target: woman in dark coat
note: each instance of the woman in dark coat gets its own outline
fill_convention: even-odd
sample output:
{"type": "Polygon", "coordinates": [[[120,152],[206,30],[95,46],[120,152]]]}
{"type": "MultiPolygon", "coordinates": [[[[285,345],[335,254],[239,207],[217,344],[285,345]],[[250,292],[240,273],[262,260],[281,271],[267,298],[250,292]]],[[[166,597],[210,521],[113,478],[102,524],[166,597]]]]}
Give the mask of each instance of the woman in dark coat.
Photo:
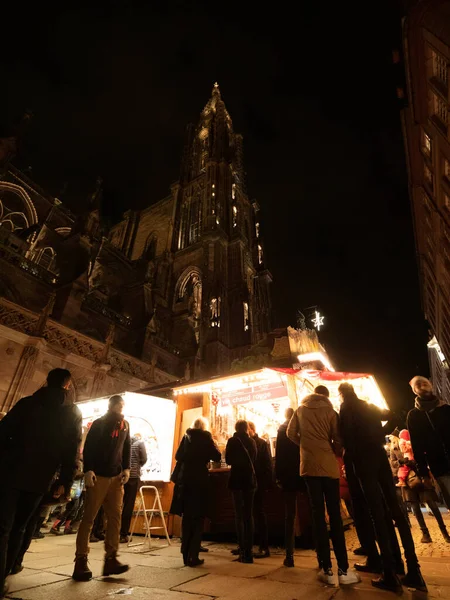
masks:
{"type": "Polygon", "coordinates": [[[240,420],[235,423],[235,433],[227,442],[225,459],[227,464],[231,466],[231,471],[229,481],[229,488],[232,492],[235,511],[236,524],[239,547],[239,562],[253,563],[253,504],[255,492],[257,485],[255,469],[255,463],[257,455],[257,450],[255,442],[248,434],[248,422],[240,420]]]}
{"type": "Polygon", "coordinates": [[[213,461],[221,461],[221,455],[214,442],[210,433],[207,429],[208,423],[206,419],[200,418],[195,420],[191,428],[186,431],[175,456],[177,463],[175,474],[175,486],[172,504],[170,512],[182,516],[182,542],[181,551],[183,555],[184,564],[192,567],[200,565],[205,561],[199,559],[203,521],[207,511],[208,499],[208,462],[213,461]]]}

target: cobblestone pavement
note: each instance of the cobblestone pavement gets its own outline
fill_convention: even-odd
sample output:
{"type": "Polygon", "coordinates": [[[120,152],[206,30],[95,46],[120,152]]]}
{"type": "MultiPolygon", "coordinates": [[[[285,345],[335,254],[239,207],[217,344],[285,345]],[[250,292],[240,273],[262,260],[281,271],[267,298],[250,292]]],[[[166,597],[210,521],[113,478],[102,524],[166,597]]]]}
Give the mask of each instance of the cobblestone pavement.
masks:
{"type": "MultiPolygon", "coordinates": [[[[313,551],[296,551],[294,570],[282,567],[283,551],[275,548],[270,558],[257,561],[252,566],[231,561],[230,545],[207,543],[210,551],[204,555],[205,565],[196,569],[183,566],[178,541],[174,541],[170,547],[163,547],[158,539],[154,544],[158,545],[145,553],[142,546],[130,548],[121,546],[121,560],[130,564],[130,571],[119,577],[101,578],[103,551],[101,544],[93,544],[90,556],[90,563],[95,579],[86,583],[76,583],[71,579],[75,536],[47,537],[43,540],[34,541],[25,559],[25,569],[19,574],[9,578],[10,587],[9,598],[28,600],[85,600],[89,598],[111,600],[116,596],[129,596],[131,600],[206,600],[217,599],[252,600],[375,600],[392,597],[390,593],[377,591],[370,585],[370,575],[364,575],[361,583],[350,589],[325,587],[316,580],[316,559],[313,551]]],[[[426,517],[434,543],[429,545],[417,544],[423,572],[429,588],[428,598],[450,599],[450,546],[441,541],[439,530],[433,524],[434,519],[426,517]]],[[[352,550],[358,545],[354,530],[347,533],[349,556],[353,562],[352,550]]],[[[426,598],[426,594],[405,590],[402,597],[408,600],[426,598]]],[[[421,536],[417,524],[413,524],[413,533],[416,540],[421,536]]],[[[450,518],[446,515],[446,520],[450,525],[450,518]]]]}

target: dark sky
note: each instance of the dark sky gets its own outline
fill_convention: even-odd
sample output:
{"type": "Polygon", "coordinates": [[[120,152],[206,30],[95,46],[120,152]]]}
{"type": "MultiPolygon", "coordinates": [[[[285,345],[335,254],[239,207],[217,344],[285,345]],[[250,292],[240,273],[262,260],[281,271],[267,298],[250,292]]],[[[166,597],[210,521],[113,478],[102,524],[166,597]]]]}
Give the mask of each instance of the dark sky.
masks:
{"type": "Polygon", "coordinates": [[[21,23],[3,35],[2,78],[7,87],[3,117],[8,120],[30,107],[35,116],[23,143],[17,163],[22,167],[31,165],[33,178],[76,209],[78,193],[86,193],[99,173],[105,180],[105,211],[112,217],[127,209],[144,207],[164,197],[178,176],[185,125],[197,119],[217,79],[235,128],[244,135],[249,194],[261,203],[267,260],[274,277],[273,294],[276,325],[295,324],[296,310],[318,304],[327,319],[322,339],[338,369],[376,373],[390,403],[401,404],[411,400],[407,382],[414,373],[426,371],[426,330],[421,311],[400,122],[400,106],[396,96],[397,74],[392,63],[392,49],[400,46],[400,17],[391,1],[381,1],[369,7],[359,2],[335,3],[297,3],[293,13],[287,4],[271,4],[267,13],[262,4],[204,3],[169,3],[171,8],[156,8],[149,2],[108,2],[108,8],[74,6],[50,12],[43,4],[25,12],[18,6],[11,18],[21,23]],[[66,181],[67,192],[60,195],[66,181]]]}

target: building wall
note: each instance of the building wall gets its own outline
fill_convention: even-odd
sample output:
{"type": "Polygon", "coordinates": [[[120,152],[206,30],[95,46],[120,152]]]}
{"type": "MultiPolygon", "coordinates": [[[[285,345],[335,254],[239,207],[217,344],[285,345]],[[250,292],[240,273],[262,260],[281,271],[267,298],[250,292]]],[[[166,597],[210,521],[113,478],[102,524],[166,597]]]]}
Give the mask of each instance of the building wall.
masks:
{"type": "MultiPolygon", "coordinates": [[[[448,3],[438,6],[431,2],[422,2],[410,8],[404,23],[404,50],[407,86],[408,103],[403,112],[403,120],[409,172],[409,179],[416,238],[416,244],[421,281],[423,308],[433,336],[446,360],[450,359],[450,140],[449,133],[450,89],[449,85],[450,49],[450,16],[448,12],[448,3]]],[[[449,387],[438,380],[434,349],[429,355],[436,389],[450,402],[449,387]]],[[[448,369],[444,369],[444,378],[449,376],[448,369]]]]}

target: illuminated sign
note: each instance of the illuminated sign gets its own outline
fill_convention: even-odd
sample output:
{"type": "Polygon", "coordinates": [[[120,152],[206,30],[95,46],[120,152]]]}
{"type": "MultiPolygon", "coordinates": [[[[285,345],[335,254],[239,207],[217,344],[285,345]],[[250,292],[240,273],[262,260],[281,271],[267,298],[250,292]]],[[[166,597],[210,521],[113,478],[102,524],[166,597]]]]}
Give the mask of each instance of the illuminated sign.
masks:
{"type": "Polygon", "coordinates": [[[279,382],[262,385],[255,385],[245,389],[222,393],[220,403],[222,407],[238,405],[254,402],[266,401],[276,399],[282,398],[287,396],[287,389],[279,382]]]}

